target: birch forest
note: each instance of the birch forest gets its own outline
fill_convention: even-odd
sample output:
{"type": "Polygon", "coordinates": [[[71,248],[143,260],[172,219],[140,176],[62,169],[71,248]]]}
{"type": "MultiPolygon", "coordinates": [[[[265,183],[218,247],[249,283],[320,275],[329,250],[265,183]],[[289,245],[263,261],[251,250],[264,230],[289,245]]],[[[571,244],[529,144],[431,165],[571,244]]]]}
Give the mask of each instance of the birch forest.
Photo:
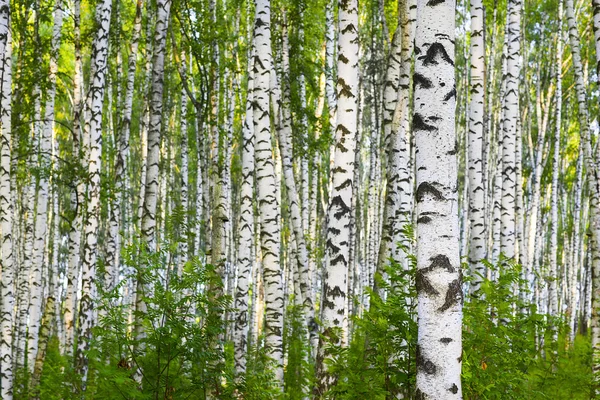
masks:
{"type": "Polygon", "coordinates": [[[600,399],[600,0],[0,0],[0,399],[287,399],[412,399],[417,400],[600,399]]]}

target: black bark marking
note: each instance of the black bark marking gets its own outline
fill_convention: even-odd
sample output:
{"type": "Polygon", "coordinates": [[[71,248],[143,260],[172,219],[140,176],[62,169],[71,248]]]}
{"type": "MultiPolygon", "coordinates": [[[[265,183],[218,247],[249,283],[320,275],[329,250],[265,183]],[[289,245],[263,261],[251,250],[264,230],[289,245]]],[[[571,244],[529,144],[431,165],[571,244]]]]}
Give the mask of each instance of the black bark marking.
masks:
{"type": "Polygon", "coordinates": [[[431,258],[430,257],[431,265],[427,268],[429,272],[435,269],[438,268],[444,269],[451,273],[455,272],[455,268],[453,267],[452,266],[447,256],[440,254],[431,258]]]}
{"type": "Polygon", "coordinates": [[[425,358],[422,353],[420,346],[417,345],[416,352],[416,358],[417,368],[429,375],[432,375],[436,373],[437,368],[433,362],[429,360],[425,359],[425,358]]]}
{"type": "MultiPolygon", "coordinates": [[[[417,58],[423,61],[423,66],[432,65],[437,65],[439,61],[436,61],[436,57],[439,53],[439,55],[442,59],[454,67],[454,62],[448,55],[444,46],[440,42],[435,42],[430,45],[425,55],[417,58]]],[[[436,1],[432,0],[430,1],[436,1]]]]}
{"type": "Polygon", "coordinates": [[[415,113],[413,116],[413,129],[416,131],[420,130],[429,131],[435,131],[436,129],[435,127],[426,123],[423,118],[419,113],[415,113]]]}
{"type": "Polygon", "coordinates": [[[453,149],[447,152],[447,155],[456,155],[458,151],[458,143],[459,142],[455,141],[455,144],[453,149]]]}
{"type": "Polygon", "coordinates": [[[418,85],[421,88],[425,89],[429,89],[433,87],[432,81],[426,77],[421,74],[417,73],[413,74],[413,79],[415,87],[418,85]]]}
{"type": "Polygon", "coordinates": [[[351,88],[348,84],[347,85],[344,79],[340,77],[340,79],[339,77],[337,83],[341,88],[338,92],[338,97],[340,97],[344,96],[350,98],[356,97],[353,95],[351,88]]]}
{"type": "Polygon", "coordinates": [[[429,295],[438,295],[440,294],[432,285],[428,279],[425,275],[426,272],[429,272],[422,269],[416,272],[415,280],[416,288],[418,293],[423,292],[429,295]]]}
{"type": "Polygon", "coordinates": [[[345,57],[345,55],[341,53],[338,56],[338,60],[344,63],[345,64],[347,64],[349,61],[347,57],[345,57]]]}
{"type": "Polygon", "coordinates": [[[448,344],[452,342],[453,340],[453,339],[446,337],[445,338],[441,338],[439,341],[444,344],[448,344]]]}
{"type": "Polygon", "coordinates": [[[449,101],[451,98],[456,97],[456,89],[455,87],[444,97],[443,101],[449,101]]]}
{"type": "Polygon", "coordinates": [[[462,290],[460,280],[456,279],[450,283],[447,290],[444,304],[437,311],[443,312],[447,310],[462,300],[462,290]]]}
{"type": "Polygon", "coordinates": [[[445,198],[440,191],[431,184],[427,182],[422,182],[417,189],[416,194],[417,202],[422,202],[426,194],[431,195],[435,200],[440,201],[445,200],[445,198]]]}
{"type": "Polygon", "coordinates": [[[429,6],[433,7],[443,3],[446,1],[444,0],[429,0],[426,5],[429,6]]]}
{"type": "Polygon", "coordinates": [[[430,217],[426,216],[422,216],[417,219],[417,223],[422,223],[426,224],[431,222],[433,220],[430,217]]]}
{"type": "Polygon", "coordinates": [[[453,384],[451,388],[449,389],[448,389],[451,393],[456,394],[458,393],[458,388],[456,384],[453,384]]]}
{"type": "Polygon", "coordinates": [[[427,400],[424,393],[419,389],[417,389],[415,393],[415,400],[427,400]]]}

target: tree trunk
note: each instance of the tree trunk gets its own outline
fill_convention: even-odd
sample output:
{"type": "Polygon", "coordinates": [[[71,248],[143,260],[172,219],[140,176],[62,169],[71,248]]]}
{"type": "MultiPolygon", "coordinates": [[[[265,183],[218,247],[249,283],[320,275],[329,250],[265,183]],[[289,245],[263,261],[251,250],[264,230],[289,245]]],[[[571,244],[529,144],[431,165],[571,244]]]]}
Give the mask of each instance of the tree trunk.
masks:
{"type": "Polygon", "coordinates": [[[82,287],[79,318],[79,338],[77,346],[77,372],[82,376],[82,387],[84,392],[87,384],[88,360],[85,352],[89,350],[92,337],[92,327],[94,319],[95,283],[98,252],[97,246],[100,211],[100,181],[102,146],[102,125],[103,103],[107,71],[109,32],[112,7],[112,1],[108,0],[99,1],[96,11],[96,18],[98,29],[94,42],[92,52],[93,57],[92,64],[94,68],[91,76],[90,91],[86,105],[89,113],[89,118],[85,124],[85,135],[89,137],[90,152],[88,173],[90,177],[88,187],[87,218],[84,229],[84,244],[82,266],[82,287]]]}
{"type": "Polygon", "coordinates": [[[469,207],[469,250],[468,257],[472,279],[470,289],[472,294],[477,292],[485,275],[485,267],[481,261],[486,258],[486,237],[485,204],[485,196],[483,174],[484,116],[485,86],[485,47],[484,38],[485,24],[483,2],[479,0],[471,0],[470,8],[471,14],[471,54],[470,59],[471,77],[469,115],[468,149],[469,207]]]}
{"type": "Polygon", "coordinates": [[[11,166],[12,144],[11,124],[12,106],[12,42],[11,38],[8,1],[0,5],[0,50],[2,56],[0,114],[1,139],[0,144],[0,229],[2,233],[1,246],[1,253],[2,277],[0,285],[1,306],[0,313],[0,368],[3,372],[0,378],[0,398],[8,400],[13,399],[14,360],[13,335],[13,326],[15,302],[15,269],[13,245],[17,243],[13,239],[13,213],[12,194],[15,189],[11,184],[11,166]]]}
{"type": "Polygon", "coordinates": [[[358,63],[359,59],[358,26],[358,0],[347,0],[339,3],[338,12],[339,36],[338,42],[337,123],[335,134],[334,166],[331,172],[332,192],[329,201],[326,253],[327,258],[322,297],[322,338],[319,345],[317,367],[318,393],[323,394],[336,380],[328,371],[325,359],[330,359],[332,355],[325,350],[326,344],[345,346],[347,334],[344,330],[347,325],[347,280],[349,265],[351,227],[350,223],[355,162],[354,164],[357,132],[358,99],[358,63]]]}
{"type": "Polygon", "coordinates": [[[418,399],[461,399],[462,309],[462,287],[460,270],[456,139],[455,128],[455,111],[456,95],[454,59],[455,17],[455,1],[437,2],[418,0],[415,51],[417,55],[414,78],[415,92],[413,125],[416,141],[416,209],[417,265],[416,282],[418,298],[417,395],[418,399]]]}
{"type": "Polygon", "coordinates": [[[519,112],[520,37],[521,19],[521,0],[509,0],[508,10],[507,47],[507,62],[506,89],[503,107],[505,111],[502,133],[502,186],[500,252],[509,260],[513,260],[516,255],[516,216],[515,212],[516,198],[516,187],[517,183],[516,146],[519,112]]]}
{"type": "Polygon", "coordinates": [[[258,197],[260,220],[260,236],[262,251],[262,262],[265,292],[265,303],[266,345],[270,356],[273,360],[276,379],[283,385],[283,345],[282,341],[283,327],[283,293],[282,272],[280,260],[280,211],[273,153],[269,106],[269,90],[271,59],[271,15],[270,0],[258,0],[256,4],[254,31],[254,43],[256,54],[254,58],[254,90],[253,95],[254,107],[253,118],[255,142],[256,179],[258,186],[258,197]]]}

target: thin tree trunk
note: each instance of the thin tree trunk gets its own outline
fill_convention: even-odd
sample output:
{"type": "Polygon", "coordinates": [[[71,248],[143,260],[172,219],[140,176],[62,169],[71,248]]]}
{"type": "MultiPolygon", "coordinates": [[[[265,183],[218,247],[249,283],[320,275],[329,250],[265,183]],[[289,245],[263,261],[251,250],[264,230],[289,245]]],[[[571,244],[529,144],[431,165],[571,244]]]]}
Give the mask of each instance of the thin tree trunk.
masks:
{"type": "Polygon", "coordinates": [[[275,378],[283,385],[283,344],[282,340],[283,328],[283,293],[282,272],[280,260],[280,211],[273,153],[271,129],[270,125],[269,98],[270,67],[272,67],[271,46],[271,15],[270,0],[258,0],[255,9],[254,40],[256,55],[254,59],[254,90],[253,95],[254,107],[253,118],[255,142],[256,179],[258,186],[258,197],[260,221],[260,235],[262,251],[262,262],[265,292],[265,303],[266,345],[268,352],[274,363],[275,378]]]}
{"type": "Polygon", "coordinates": [[[112,1],[104,0],[98,4],[96,11],[96,19],[98,28],[92,49],[94,70],[91,76],[90,91],[86,106],[90,117],[85,124],[85,135],[89,137],[90,150],[88,174],[89,172],[87,215],[84,231],[84,244],[82,266],[82,287],[79,317],[79,339],[77,345],[77,372],[82,376],[82,387],[84,392],[87,384],[88,362],[86,353],[90,348],[90,344],[92,337],[92,327],[94,318],[95,282],[98,252],[97,248],[100,211],[100,180],[102,145],[102,125],[103,103],[107,73],[109,32],[112,7],[112,1]]]}
{"type": "Polygon", "coordinates": [[[0,379],[0,398],[9,400],[13,398],[14,361],[13,332],[13,325],[15,305],[15,268],[14,257],[15,253],[12,245],[17,243],[13,239],[13,208],[12,195],[16,188],[11,185],[11,166],[12,144],[11,124],[12,106],[12,41],[10,28],[9,9],[8,1],[0,5],[0,52],[2,56],[0,115],[1,134],[0,149],[0,228],[2,233],[1,250],[2,277],[0,285],[1,306],[0,313],[0,368],[2,372],[0,379]]]}
{"type": "Polygon", "coordinates": [[[343,331],[347,324],[347,278],[349,265],[352,193],[354,182],[354,162],[356,143],[358,106],[357,102],[358,92],[358,63],[359,59],[358,26],[358,0],[349,0],[339,3],[338,10],[339,38],[338,42],[337,119],[335,134],[335,146],[334,165],[331,173],[332,191],[329,202],[326,253],[327,261],[322,296],[322,338],[319,345],[317,364],[318,393],[323,394],[335,382],[335,378],[329,373],[325,360],[332,356],[326,349],[326,344],[345,346],[347,332],[343,331]]]}
{"type": "Polygon", "coordinates": [[[471,98],[469,109],[469,128],[468,139],[469,217],[470,226],[469,233],[469,250],[468,257],[472,279],[470,289],[472,293],[476,293],[480,287],[482,280],[485,276],[485,267],[481,261],[486,258],[486,244],[485,197],[483,173],[484,117],[485,87],[485,46],[484,39],[485,23],[483,3],[481,0],[471,0],[470,8],[471,16],[471,53],[470,60],[471,84],[470,88],[471,98]]]}
{"type": "Polygon", "coordinates": [[[502,132],[502,193],[501,208],[502,212],[501,219],[500,251],[508,260],[513,260],[516,255],[516,192],[517,179],[516,146],[519,112],[519,90],[520,58],[521,0],[509,0],[507,38],[507,60],[506,91],[504,102],[505,113],[502,132]]]}

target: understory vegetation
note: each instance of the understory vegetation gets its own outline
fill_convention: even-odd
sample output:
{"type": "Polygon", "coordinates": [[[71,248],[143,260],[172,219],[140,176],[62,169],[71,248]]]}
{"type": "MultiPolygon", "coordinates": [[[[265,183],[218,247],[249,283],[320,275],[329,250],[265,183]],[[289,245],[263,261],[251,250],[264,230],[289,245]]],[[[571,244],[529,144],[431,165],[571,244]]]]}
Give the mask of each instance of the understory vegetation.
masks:
{"type": "MultiPolygon", "coordinates": [[[[18,370],[15,398],[68,399],[303,399],[309,396],[315,380],[314,361],[310,359],[311,347],[309,335],[303,323],[301,308],[291,298],[285,317],[284,348],[285,370],[283,396],[280,391],[261,335],[256,343],[249,343],[247,371],[244,376],[236,377],[233,358],[234,352],[226,328],[226,316],[231,315],[231,298],[210,296],[210,291],[193,291],[199,287],[218,287],[221,283],[212,266],[191,259],[179,276],[174,272],[163,276],[163,263],[168,263],[168,252],[142,257],[149,267],[145,269],[144,281],[152,294],[146,298],[147,309],[142,318],[146,334],[143,340],[135,339],[130,311],[118,301],[121,286],[102,294],[98,326],[94,328],[94,341],[88,353],[90,368],[86,391],[82,391],[80,377],[74,372],[72,360],[60,353],[58,340],[54,335],[50,340],[40,382],[27,393],[21,390],[30,377],[18,370]],[[141,386],[134,379],[136,373],[142,373],[141,386]]],[[[495,280],[484,279],[477,296],[464,298],[463,359],[462,383],[464,399],[593,399],[592,355],[589,336],[579,333],[570,344],[567,327],[562,319],[539,313],[531,302],[522,298],[516,289],[526,283],[520,278],[520,266],[503,262],[497,267],[489,264],[487,268],[495,274],[495,280]]],[[[418,352],[417,343],[416,292],[414,282],[415,259],[408,271],[393,263],[387,269],[387,280],[380,280],[384,300],[369,288],[370,308],[351,321],[348,347],[329,346],[332,356],[328,366],[337,380],[324,397],[334,399],[371,399],[414,398],[418,352]]],[[[140,248],[133,246],[127,249],[126,263],[132,267],[140,248]]]]}

